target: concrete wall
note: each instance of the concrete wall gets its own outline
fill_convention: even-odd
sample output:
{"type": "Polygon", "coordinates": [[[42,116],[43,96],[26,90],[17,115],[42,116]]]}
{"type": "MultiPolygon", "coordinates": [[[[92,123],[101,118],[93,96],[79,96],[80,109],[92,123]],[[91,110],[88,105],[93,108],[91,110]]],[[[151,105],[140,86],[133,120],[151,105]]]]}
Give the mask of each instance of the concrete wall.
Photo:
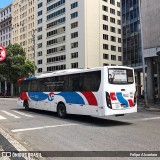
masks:
{"type": "Polygon", "coordinates": [[[160,1],[158,0],[141,0],[141,11],[142,17],[143,35],[144,45],[144,49],[153,48],[159,46],[160,46],[160,1]]]}

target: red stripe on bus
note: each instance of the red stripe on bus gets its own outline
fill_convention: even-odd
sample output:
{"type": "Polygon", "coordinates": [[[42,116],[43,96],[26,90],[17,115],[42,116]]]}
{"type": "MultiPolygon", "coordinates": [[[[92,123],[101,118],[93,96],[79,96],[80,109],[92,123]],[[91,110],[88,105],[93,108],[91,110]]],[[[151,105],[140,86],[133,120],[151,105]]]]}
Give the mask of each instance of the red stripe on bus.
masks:
{"type": "Polygon", "coordinates": [[[133,101],[130,99],[128,100],[130,107],[133,107],[134,105],[133,101]]]}
{"type": "Polygon", "coordinates": [[[117,100],[115,92],[110,92],[110,96],[111,100],[117,100]]]}
{"type": "Polygon", "coordinates": [[[23,100],[29,100],[29,99],[26,92],[22,92],[20,97],[22,101],[23,100]]]}
{"type": "Polygon", "coordinates": [[[85,97],[87,100],[89,105],[97,106],[98,105],[95,95],[91,92],[81,92],[85,97]]]}

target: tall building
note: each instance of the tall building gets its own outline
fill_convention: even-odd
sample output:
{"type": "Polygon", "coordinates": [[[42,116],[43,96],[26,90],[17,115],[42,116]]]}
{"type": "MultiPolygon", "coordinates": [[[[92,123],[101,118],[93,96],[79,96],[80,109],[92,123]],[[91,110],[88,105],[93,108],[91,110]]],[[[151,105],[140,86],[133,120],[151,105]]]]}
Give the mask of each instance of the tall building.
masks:
{"type": "Polygon", "coordinates": [[[147,69],[147,90],[148,100],[152,102],[153,102],[155,98],[155,94],[157,94],[157,89],[158,91],[158,95],[160,99],[160,23],[159,19],[160,15],[160,5],[159,0],[151,0],[153,1],[147,0],[141,0],[141,13],[142,23],[143,43],[143,53],[146,61],[147,69]]]}
{"type": "Polygon", "coordinates": [[[14,0],[13,3],[12,10],[13,8],[12,15],[13,20],[12,23],[12,42],[13,44],[16,43],[20,44],[24,49],[27,54],[27,59],[34,61],[34,43],[33,38],[35,23],[36,16],[35,15],[35,9],[36,1],[38,0],[14,0]]]}
{"type": "Polygon", "coordinates": [[[122,0],[122,25],[123,31],[122,29],[123,37],[123,65],[134,67],[135,69],[142,68],[142,61],[141,42],[141,31],[140,27],[139,8],[139,0],[122,0]]]}
{"type": "Polygon", "coordinates": [[[36,10],[35,14],[36,18],[35,26],[36,30],[34,34],[35,38],[35,61],[37,68],[36,73],[37,75],[43,73],[51,71],[73,68],[88,68],[101,66],[108,65],[122,65],[121,46],[121,15],[120,0],[65,0],[48,0],[44,2],[43,0],[39,0],[35,6],[36,10]]]}
{"type": "MultiPolygon", "coordinates": [[[[10,44],[11,40],[11,34],[12,22],[12,18],[11,14],[12,10],[12,4],[10,4],[4,8],[0,9],[0,45],[1,45],[5,47],[6,47],[10,44]]],[[[6,92],[6,91],[10,91],[11,87],[11,84],[7,82],[4,78],[0,78],[0,96],[6,92]]]]}
{"type": "Polygon", "coordinates": [[[9,5],[2,9],[0,9],[0,45],[4,46],[5,47],[9,46],[7,45],[10,44],[11,40],[11,33],[12,23],[12,19],[11,12],[12,4],[9,5]]]}

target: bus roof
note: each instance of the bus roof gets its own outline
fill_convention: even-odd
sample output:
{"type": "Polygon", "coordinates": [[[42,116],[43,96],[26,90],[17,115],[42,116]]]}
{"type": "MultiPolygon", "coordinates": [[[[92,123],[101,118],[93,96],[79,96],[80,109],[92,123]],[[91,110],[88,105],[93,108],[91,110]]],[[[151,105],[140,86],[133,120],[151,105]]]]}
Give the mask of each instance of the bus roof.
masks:
{"type": "Polygon", "coordinates": [[[67,74],[78,73],[92,71],[101,70],[106,67],[107,68],[121,68],[132,69],[134,68],[123,66],[105,66],[103,67],[90,68],[84,69],[69,69],[57,71],[52,72],[48,73],[44,73],[38,76],[26,78],[22,78],[18,80],[18,82],[26,80],[30,80],[42,78],[54,76],[61,75],[65,75],[67,74]]]}

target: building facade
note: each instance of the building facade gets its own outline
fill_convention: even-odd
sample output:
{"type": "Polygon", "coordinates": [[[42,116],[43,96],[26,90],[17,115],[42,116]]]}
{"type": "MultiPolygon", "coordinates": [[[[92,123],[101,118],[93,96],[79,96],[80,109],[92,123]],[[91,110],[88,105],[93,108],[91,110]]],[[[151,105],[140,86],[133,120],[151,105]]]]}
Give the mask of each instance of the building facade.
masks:
{"type": "MultiPolygon", "coordinates": [[[[0,9],[0,45],[5,46],[3,47],[7,47],[11,42],[11,38],[12,22],[12,18],[11,14],[12,10],[12,4],[10,4],[4,8],[0,9]]],[[[7,82],[4,78],[1,78],[0,81],[0,96],[3,95],[8,92],[10,93],[11,88],[11,84],[7,82]]]]}
{"type": "Polygon", "coordinates": [[[1,45],[5,47],[7,47],[11,42],[11,33],[12,23],[12,19],[11,12],[12,4],[9,5],[4,8],[0,10],[0,45],[1,45]]]}
{"type": "Polygon", "coordinates": [[[36,29],[34,34],[35,38],[35,61],[37,69],[36,71],[36,75],[47,72],[72,68],[88,68],[101,66],[108,65],[122,65],[121,38],[121,15],[120,0],[79,0],[48,0],[44,2],[43,0],[39,0],[35,7],[36,12],[35,14],[36,18],[35,27],[36,29]]]}
{"type": "Polygon", "coordinates": [[[35,26],[35,18],[36,20],[35,12],[35,8],[37,1],[38,0],[15,0],[13,1],[12,10],[12,20],[13,18],[12,25],[12,44],[17,43],[21,45],[24,49],[25,50],[27,59],[34,61],[34,44],[33,37],[35,26]]]}
{"type": "Polygon", "coordinates": [[[122,0],[122,25],[123,31],[122,29],[123,35],[123,65],[134,67],[135,69],[140,68],[142,68],[142,61],[141,42],[141,30],[140,26],[139,7],[139,0],[122,0]]]}
{"type": "Polygon", "coordinates": [[[160,15],[160,5],[159,0],[151,0],[153,1],[147,0],[141,0],[141,13],[142,23],[143,43],[143,53],[146,61],[147,69],[147,90],[148,100],[152,102],[154,102],[155,96],[156,94],[160,98],[160,54],[160,23],[159,19],[160,15]]]}

